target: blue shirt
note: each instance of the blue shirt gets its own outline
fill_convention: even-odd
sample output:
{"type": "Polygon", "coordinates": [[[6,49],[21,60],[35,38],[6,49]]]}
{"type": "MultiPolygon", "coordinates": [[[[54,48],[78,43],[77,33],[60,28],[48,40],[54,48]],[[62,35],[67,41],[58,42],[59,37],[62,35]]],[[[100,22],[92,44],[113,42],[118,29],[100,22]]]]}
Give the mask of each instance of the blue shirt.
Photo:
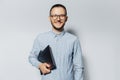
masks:
{"type": "Polygon", "coordinates": [[[79,41],[76,36],[73,35],[67,32],[63,31],[59,34],[56,34],[52,31],[48,31],[50,32],[43,33],[38,35],[35,40],[33,46],[33,48],[29,56],[29,62],[34,66],[38,68],[38,67],[41,62],[38,61],[37,58],[38,55],[40,50],[42,50],[48,45],[50,45],[55,61],[57,68],[53,70],[51,70],[51,73],[46,75],[42,75],[42,80],[83,80],[83,70],[82,55],[79,41]]]}

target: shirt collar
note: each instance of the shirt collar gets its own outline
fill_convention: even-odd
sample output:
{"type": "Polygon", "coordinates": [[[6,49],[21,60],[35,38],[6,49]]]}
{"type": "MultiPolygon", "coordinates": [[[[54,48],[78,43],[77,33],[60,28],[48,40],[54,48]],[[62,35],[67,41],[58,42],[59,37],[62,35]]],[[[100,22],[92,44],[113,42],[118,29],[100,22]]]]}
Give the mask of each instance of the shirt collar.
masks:
{"type": "Polygon", "coordinates": [[[60,34],[57,34],[51,30],[52,31],[50,31],[53,37],[62,37],[65,33],[64,29],[60,34]]]}

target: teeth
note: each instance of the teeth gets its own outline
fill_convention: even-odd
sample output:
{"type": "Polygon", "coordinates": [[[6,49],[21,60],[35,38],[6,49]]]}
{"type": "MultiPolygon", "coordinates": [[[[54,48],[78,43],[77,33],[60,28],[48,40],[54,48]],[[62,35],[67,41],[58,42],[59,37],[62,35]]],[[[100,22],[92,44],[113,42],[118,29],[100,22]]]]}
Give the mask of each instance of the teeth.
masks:
{"type": "Polygon", "coordinates": [[[60,24],[62,23],[58,23],[56,24],[60,24]]]}
{"type": "Polygon", "coordinates": [[[57,22],[59,24],[62,22],[57,22]]]}
{"type": "Polygon", "coordinates": [[[58,24],[58,26],[62,24],[60,23],[56,23],[57,26],[58,24]]]}

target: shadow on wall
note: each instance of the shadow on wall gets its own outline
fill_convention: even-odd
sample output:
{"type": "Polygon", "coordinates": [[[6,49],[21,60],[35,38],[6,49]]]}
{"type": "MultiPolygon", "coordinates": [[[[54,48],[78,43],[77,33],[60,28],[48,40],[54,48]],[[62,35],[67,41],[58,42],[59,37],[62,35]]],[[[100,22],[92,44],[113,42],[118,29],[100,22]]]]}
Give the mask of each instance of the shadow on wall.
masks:
{"type": "Polygon", "coordinates": [[[68,32],[78,37],[78,36],[77,32],[73,29],[70,28],[66,30],[68,32]]]}

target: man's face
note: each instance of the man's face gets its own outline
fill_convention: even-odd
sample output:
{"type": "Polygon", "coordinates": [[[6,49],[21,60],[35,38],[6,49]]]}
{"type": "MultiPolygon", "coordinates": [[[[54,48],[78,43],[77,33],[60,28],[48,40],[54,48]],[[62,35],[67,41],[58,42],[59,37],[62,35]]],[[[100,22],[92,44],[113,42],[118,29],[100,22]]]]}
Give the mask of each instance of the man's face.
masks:
{"type": "Polygon", "coordinates": [[[52,25],[55,30],[62,30],[64,26],[66,21],[67,21],[67,18],[64,8],[60,7],[54,7],[51,12],[50,19],[52,25]]]}

